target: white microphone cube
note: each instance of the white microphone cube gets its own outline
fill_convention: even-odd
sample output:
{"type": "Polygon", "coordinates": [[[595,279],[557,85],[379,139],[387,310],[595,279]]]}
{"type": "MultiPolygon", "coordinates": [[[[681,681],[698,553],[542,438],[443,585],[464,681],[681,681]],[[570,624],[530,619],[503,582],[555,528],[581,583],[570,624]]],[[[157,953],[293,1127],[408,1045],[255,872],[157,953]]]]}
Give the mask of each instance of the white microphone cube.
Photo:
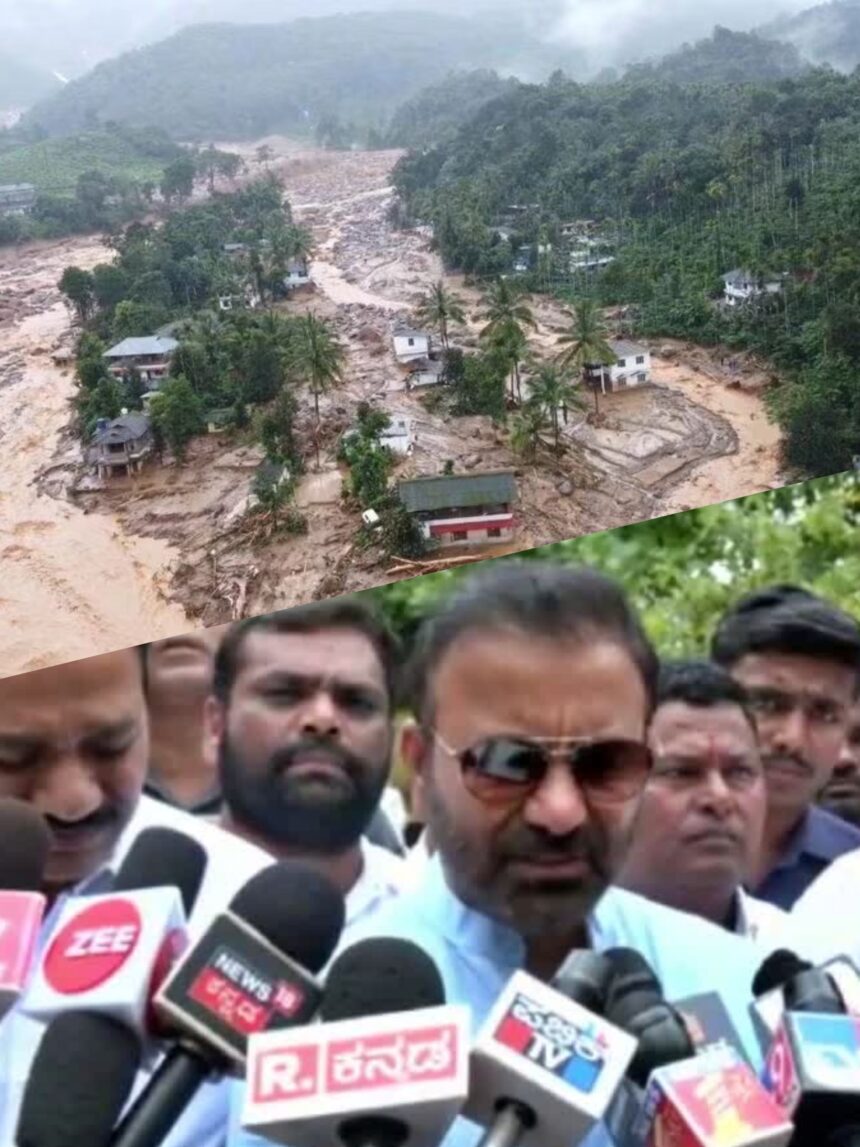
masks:
{"type": "Polygon", "coordinates": [[[462,1115],[487,1128],[497,1119],[499,1100],[515,1101],[532,1110],[538,1118],[534,1127],[525,1130],[518,1147],[568,1147],[579,1142],[604,1115],[622,1082],[636,1050],[637,1040],[523,971],[513,974],[478,1034],[472,1051],[470,1096],[462,1115]]]}
{"type": "Polygon", "coordinates": [[[287,1147],[319,1147],[319,1143],[338,1144],[340,1128],[350,1119],[380,1114],[409,1126],[408,1147],[437,1147],[462,1109],[469,1089],[470,1009],[457,1005],[445,1006],[315,1025],[301,1029],[254,1034],[249,1040],[243,1128],[287,1147]]]}
{"type": "Polygon", "coordinates": [[[187,943],[182,897],[177,889],[166,887],[70,899],[64,906],[20,1007],[26,1015],[46,1022],[62,1011],[84,1009],[108,1016],[138,1033],[143,1038],[147,1034],[151,996],[187,943]]]}

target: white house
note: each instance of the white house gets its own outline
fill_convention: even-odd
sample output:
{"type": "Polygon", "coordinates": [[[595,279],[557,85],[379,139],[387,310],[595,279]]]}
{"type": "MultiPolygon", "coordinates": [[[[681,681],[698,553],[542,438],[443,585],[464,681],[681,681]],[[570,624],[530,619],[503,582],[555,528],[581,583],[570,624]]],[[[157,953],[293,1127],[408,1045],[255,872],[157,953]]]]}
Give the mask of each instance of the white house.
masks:
{"type": "Polygon", "coordinates": [[[405,417],[394,415],[391,419],[389,425],[380,433],[379,438],[380,445],[387,447],[395,454],[401,456],[407,456],[412,453],[415,441],[415,435],[412,420],[405,417]]]}
{"type": "Polygon", "coordinates": [[[409,374],[408,383],[409,389],[440,385],[444,381],[445,365],[441,360],[417,360],[409,374]]]}
{"type": "Polygon", "coordinates": [[[401,481],[397,488],[400,501],[419,526],[423,536],[431,545],[440,547],[491,544],[511,540],[514,536],[517,524],[513,507],[517,497],[517,484],[513,471],[494,471],[464,475],[425,476],[401,481]]]}
{"type": "Polygon", "coordinates": [[[394,354],[400,363],[408,363],[423,359],[430,358],[431,338],[427,332],[420,331],[403,326],[395,329],[393,335],[394,354]]]}
{"type": "Polygon", "coordinates": [[[287,267],[287,274],[284,280],[284,285],[289,289],[297,288],[308,285],[311,281],[309,268],[307,260],[301,259],[291,261],[287,267]]]}
{"type": "Polygon", "coordinates": [[[734,307],[744,304],[752,299],[780,293],[783,285],[779,279],[767,279],[763,276],[753,274],[747,270],[739,269],[731,271],[723,276],[724,288],[724,301],[727,306],[734,307]]]}
{"type": "Polygon", "coordinates": [[[609,340],[609,344],[616,357],[614,363],[602,366],[599,364],[588,366],[586,375],[588,383],[595,387],[600,387],[602,393],[645,385],[651,381],[652,362],[650,350],[640,344],[619,340],[609,340]]]}

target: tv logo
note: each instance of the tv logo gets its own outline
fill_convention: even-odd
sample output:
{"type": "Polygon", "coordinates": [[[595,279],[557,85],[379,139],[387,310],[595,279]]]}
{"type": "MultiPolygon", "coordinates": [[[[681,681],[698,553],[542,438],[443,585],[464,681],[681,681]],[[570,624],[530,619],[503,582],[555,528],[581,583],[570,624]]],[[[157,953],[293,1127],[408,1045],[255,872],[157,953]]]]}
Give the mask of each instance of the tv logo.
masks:
{"type": "Polygon", "coordinates": [[[520,1054],[584,1094],[593,1091],[605,1066],[608,1044],[605,1034],[599,1030],[599,1020],[582,1027],[575,1025],[520,991],[497,1027],[494,1037],[502,1045],[520,1054]]]}
{"type": "Polygon", "coordinates": [[[131,901],[114,898],[98,902],[80,912],[62,928],[50,945],[44,961],[44,976],[49,986],[59,993],[73,995],[94,989],[118,973],[134,952],[141,935],[143,923],[138,907],[131,901]]]}

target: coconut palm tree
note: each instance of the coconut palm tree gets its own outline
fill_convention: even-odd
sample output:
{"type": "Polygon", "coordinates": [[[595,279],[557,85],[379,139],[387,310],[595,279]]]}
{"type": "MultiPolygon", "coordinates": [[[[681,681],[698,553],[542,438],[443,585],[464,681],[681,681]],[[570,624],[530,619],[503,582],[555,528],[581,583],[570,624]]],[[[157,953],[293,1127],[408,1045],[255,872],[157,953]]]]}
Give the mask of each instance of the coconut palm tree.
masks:
{"type": "MultiPolygon", "coordinates": [[[[604,381],[602,368],[615,362],[617,356],[607,340],[609,334],[596,303],[590,299],[583,299],[573,305],[571,329],[560,337],[559,342],[565,349],[560,352],[557,359],[559,365],[564,368],[574,368],[581,372],[584,381],[587,377],[589,367],[601,366],[601,389],[604,381]]],[[[599,401],[598,388],[594,386],[595,409],[599,414],[599,401]]]]}
{"type": "Polygon", "coordinates": [[[529,383],[530,392],[529,405],[539,408],[550,420],[554,435],[555,451],[559,451],[560,425],[560,412],[566,426],[570,409],[581,409],[583,405],[579,390],[571,384],[569,373],[555,365],[544,362],[529,383]]]}
{"type": "Polygon", "coordinates": [[[525,459],[531,462],[535,459],[541,436],[549,426],[544,409],[537,405],[527,405],[516,417],[513,421],[509,439],[511,448],[525,459]]]}
{"type": "Polygon", "coordinates": [[[344,352],[327,323],[311,313],[298,319],[291,342],[287,362],[289,367],[309,388],[314,398],[316,425],[316,448],[317,470],[320,466],[319,445],[319,400],[321,395],[342,381],[342,372],[344,364],[344,352]]]}
{"type": "Polygon", "coordinates": [[[438,330],[445,350],[449,349],[448,327],[450,322],[465,323],[465,314],[462,300],[455,294],[447,290],[443,281],[439,280],[420,302],[416,312],[417,318],[432,329],[438,330]]]}
{"type": "Polygon", "coordinates": [[[485,299],[486,310],[480,316],[487,322],[480,334],[481,339],[486,343],[501,350],[508,358],[511,366],[512,384],[512,397],[521,397],[520,365],[526,355],[528,348],[526,328],[535,329],[537,324],[530,306],[524,299],[522,290],[512,280],[501,278],[493,283],[485,299]]]}

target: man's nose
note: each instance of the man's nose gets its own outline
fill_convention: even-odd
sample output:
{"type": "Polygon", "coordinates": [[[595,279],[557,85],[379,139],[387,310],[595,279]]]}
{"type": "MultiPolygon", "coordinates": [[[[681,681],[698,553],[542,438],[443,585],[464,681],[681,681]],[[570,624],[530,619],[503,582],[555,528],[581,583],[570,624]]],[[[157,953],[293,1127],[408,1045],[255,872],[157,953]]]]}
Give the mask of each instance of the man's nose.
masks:
{"type": "Polygon", "coordinates": [[[570,834],[587,822],[589,813],[583,792],[571,773],[569,765],[557,763],[550,767],[543,781],[527,802],[524,813],[527,824],[543,829],[548,834],[561,837],[570,834]]]}
{"type": "Polygon", "coordinates": [[[793,707],[790,712],[781,715],[772,735],[772,743],[777,750],[797,755],[804,756],[808,738],[808,720],[800,705],[793,707]]]}
{"type": "Polygon", "coordinates": [[[33,790],[32,802],[39,811],[62,821],[73,822],[82,820],[98,810],[103,802],[103,794],[94,768],[77,753],[70,753],[41,770],[33,790]]]}
{"type": "Polygon", "coordinates": [[[322,736],[335,736],[340,733],[341,723],[339,710],[328,690],[319,689],[303,704],[301,717],[302,723],[302,731],[307,734],[322,736]]]}
{"type": "Polygon", "coordinates": [[[718,769],[711,769],[705,775],[697,792],[698,800],[701,806],[723,814],[730,810],[734,801],[732,792],[722,772],[718,769]]]}

